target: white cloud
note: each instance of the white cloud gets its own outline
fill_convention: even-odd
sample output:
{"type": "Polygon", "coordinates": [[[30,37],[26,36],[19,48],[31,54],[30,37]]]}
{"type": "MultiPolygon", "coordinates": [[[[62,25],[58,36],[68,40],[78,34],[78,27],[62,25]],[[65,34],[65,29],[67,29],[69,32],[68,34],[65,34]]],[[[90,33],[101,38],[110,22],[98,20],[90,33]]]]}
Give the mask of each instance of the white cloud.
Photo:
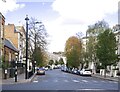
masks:
{"type": "Polygon", "coordinates": [[[78,20],[82,23],[89,23],[97,21],[103,19],[106,15],[107,14],[112,14],[112,13],[117,11],[118,9],[118,1],[120,0],[56,0],[53,4],[52,6],[53,10],[57,11],[61,16],[62,18],[67,19],[78,20]]]}
{"type": "Polygon", "coordinates": [[[58,18],[57,20],[51,21],[46,21],[45,24],[47,31],[50,36],[49,40],[50,38],[49,50],[50,52],[57,51],[64,51],[65,43],[68,38],[69,37],[74,35],[78,32],[86,30],[87,25],[86,27],[86,25],[82,26],[81,26],[78,24],[73,24],[67,25],[69,24],[63,25],[62,24],[62,20],[64,19],[58,18]]]}
{"type": "Polygon", "coordinates": [[[90,25],[93,24],[99,20],[100,20],[104,19],[107,15],[115,13],[118,11],[118,0],[55,0],[52,5],[53,10],[59,13],[60,15],[56,20],[47,22],[47,24],[45,24],[51,37],[51,44],[49,46],[49,50],[50,52],[55,51],[64,51],[64,46],[66,41],[69,37],[74,35],[78,32],[83,32],[84,35],[87,29],[89,24],[90,25]]]}
{"type": "Polygon", "coordinates": [[[7,13],[9,11],[13,11],[19,9],[17,8],[22,8],[26,5],[22,4],[18,4],[16,2],[18,1],[14,0],[6,0],[6,2],[4,2],[1,0],[0,1],[0,12],[5,13],[7,13]]]}

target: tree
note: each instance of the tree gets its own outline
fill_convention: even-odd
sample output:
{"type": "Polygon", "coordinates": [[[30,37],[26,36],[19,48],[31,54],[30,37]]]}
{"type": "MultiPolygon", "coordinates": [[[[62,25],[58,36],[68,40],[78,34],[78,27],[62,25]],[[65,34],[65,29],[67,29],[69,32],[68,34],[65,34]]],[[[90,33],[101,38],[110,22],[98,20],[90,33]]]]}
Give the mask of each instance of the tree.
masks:
{"type": "Polygon", "coordinates": [[[51,65],[55,63],[53,62],[55,61],[51,60],[49,61],[49,65],[51,65]]]}
{"type": "Polygon", "coordinates": [[[70,67],[76,67],[76,69],[79,65],[80,61],[80,57],[82,46],[82,45],[78,38],[74,36],[70,37],[66,42],[65,49],[65,55],[67,59],[67,65],[70,67]]]}
{"type": "Polygon", "coordinates": [[[42,67],[44,65],[43,62],[43,56],[41,50],[41,48],[37,47],[36,50],[37,51],[33,53],[34,56],[33,57],[35,58],[36,64],[37,66],[42,67]],[[35,54],[34,55],[34,53],[35,53],[35,54]]]}
{"type": "Polygon", "coordinates": [[[82,48],[80,58],[80,67],[78,68],[82,69],[86,67],[84,67],[85,63],[87,67],[88,65],[88,63],[87,56],[88,58],[86,50],[84,47],[84,41],[83,40],[87,37],[83,37],[83,33],[81,32],[77,32],[79,33],[76,33],[77,38],[78,38],[82,45],[82,48]]]}
{"type": "Polygon", "coordinates": [[[80,67],[81,69],[86,68],[88,68],[89,61],[88,58],[88,53],[84,51],[83,47],[81,52],[80,59],[80,67]]]}
{"type": "Polygon", "coordinates": [[[58,65],[58,61],[56,59],[54,64],[57,65],[58,65]]]}
{"type": "MultiPolygon", "coordinates": [[[[103,20],[102,21],[98,21],[98,22],[92,25],[88,26],[88,29],[86,33],[86,37],[87,41],[86,42],[86,46],[87,60],[89,60],[89,62],[93,62],[97,65],[97,63],[99,63],[96,56],[96,50],[97,40],[97,36],[101,33],[103,33],[106,29],[110,28],[109,27],[108,23],[103,20]]],[[[94,71],[93,69],[93,72],[95,72],[96,68],[94,71]]],[[[95,69],[96,67],[97,66],[94,67],[95,69]]]]}
{"type": "Polygon", "coordinates": [[[33,59],[33,60],[37,62],[37,65],[41,66],[42,65],[46,65],[46,61],[45,63],[46,60],[45,57],[46,59],[46,51],[45,53],[46,49],[47,41],[46,39],[48,35],[47,34],[44,24],[42,22],[38,22],[38,20],[34,18],[31,18],[29,25],[29,45],[31,48],[32,49],[28,52],[30,52],[33,59]],[[37,24],[38,23],[40,24],[37,24]]]}
{"type": "Polygon", "coordinates": [[[108,29],[103,32],[104,33],[99,34],[98,38],[98,42],[96,48],[96,54],[99,60],[100,63],[101,61],[103,68],[104,66],[105,72],[105,74],[104,74],[106,78],[106,71],[107,65],[111,65],[115,63],[117,60],[117,55],[115,54],[116,50],[116,45],[117,47],[116,43],[116,39],[114,34],[111,29],[108,29]]]}
{"type": "Polygon", "coordinates": [[[59,63],[61,65],[65,64],[64,63],[63,58],[60,58],[59,63]]]}
{"type": "Polygon", "coordinates": [[[89,25],[88,28],[87,32],[87,36],[91,36],[89,35],[94,36],[98,36],[100,32],[101,33],[105,31],[105,30],[109,28],[109,25],[106,21],[102,20],[103,21],[99,21],[92,25],[89,25]]]}

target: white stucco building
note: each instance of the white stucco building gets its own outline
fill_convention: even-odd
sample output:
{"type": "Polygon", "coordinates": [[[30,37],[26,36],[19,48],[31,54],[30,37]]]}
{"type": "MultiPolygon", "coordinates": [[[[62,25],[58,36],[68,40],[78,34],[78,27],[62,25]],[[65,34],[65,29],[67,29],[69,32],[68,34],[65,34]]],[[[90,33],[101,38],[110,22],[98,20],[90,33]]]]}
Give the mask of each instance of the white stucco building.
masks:
{"type": "MultiPolygon", "coordinates": [[[[120,25],[115,25],[113,28],[113,30],[115,34],[117,43],[117,47],[116,54],[118,54],[119,56],[118,58],[120,59],[120,30],[120,25]]],[[[119,59],[117,66],[119,69],[120,72],[120,61],[119,59]]]]}

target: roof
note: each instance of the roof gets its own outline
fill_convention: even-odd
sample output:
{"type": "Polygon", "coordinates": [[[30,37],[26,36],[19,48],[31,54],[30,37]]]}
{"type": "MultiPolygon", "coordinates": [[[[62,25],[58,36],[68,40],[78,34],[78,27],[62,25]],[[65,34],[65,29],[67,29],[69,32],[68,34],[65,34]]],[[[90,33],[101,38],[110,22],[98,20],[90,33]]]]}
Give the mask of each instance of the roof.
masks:
{"type": "Polygon", "coordinates": [[[18,52],[18,49],[14,46],[12,42],[6,39],[4,41],[4,45],[9,48],[15,51],[16,52],[18,52]]]}
{"type": "Polygon", "coordinates": [[[16,32],[19,32],[23,35],[25,35],[26,31],[25,33],[25,30],[23,26],[15,26],[16,32]]]}
{"type": "Polygon", "coordinates": [[[5,20],[5,18],[0,11],[0,17],[1,15],[3,19],[4,18],[5,20]]]}

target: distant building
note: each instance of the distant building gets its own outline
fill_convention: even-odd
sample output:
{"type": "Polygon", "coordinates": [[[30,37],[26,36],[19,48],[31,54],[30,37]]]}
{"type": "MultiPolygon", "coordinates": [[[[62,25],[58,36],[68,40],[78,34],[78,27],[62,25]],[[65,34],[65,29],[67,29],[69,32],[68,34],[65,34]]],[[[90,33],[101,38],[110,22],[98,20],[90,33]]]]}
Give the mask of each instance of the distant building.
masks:
{"type": "Polygon", "coordinates": [[[47,52],[48,56],[48,59],[49,61],[52,60],[55,62],[56,61],[58,61],[59,57],[60,56],[52,53],[47,52]]]}
{"type": "MultiPolygon", "coordinates": [[[[2,13],[0,13],[0,65],[2,61],[3,55],[4,55],[4,26],[5,26],[5,17],[2,15],[2,13]]],[[[1,65],[0,66],[1,66],[1,65]]]]}
{"type": "Polygon", "coordinates": [[[64,63],[66,64],[67,62],[66,63],[66,58],[64,54],[64,52],[55,52],[51,53],[47,52],[48,59],[48,63],[51,59],[52,60],[55,62],[55,61],[59,61],[61,57],[62,58],[63,58],[64,63]]]}

